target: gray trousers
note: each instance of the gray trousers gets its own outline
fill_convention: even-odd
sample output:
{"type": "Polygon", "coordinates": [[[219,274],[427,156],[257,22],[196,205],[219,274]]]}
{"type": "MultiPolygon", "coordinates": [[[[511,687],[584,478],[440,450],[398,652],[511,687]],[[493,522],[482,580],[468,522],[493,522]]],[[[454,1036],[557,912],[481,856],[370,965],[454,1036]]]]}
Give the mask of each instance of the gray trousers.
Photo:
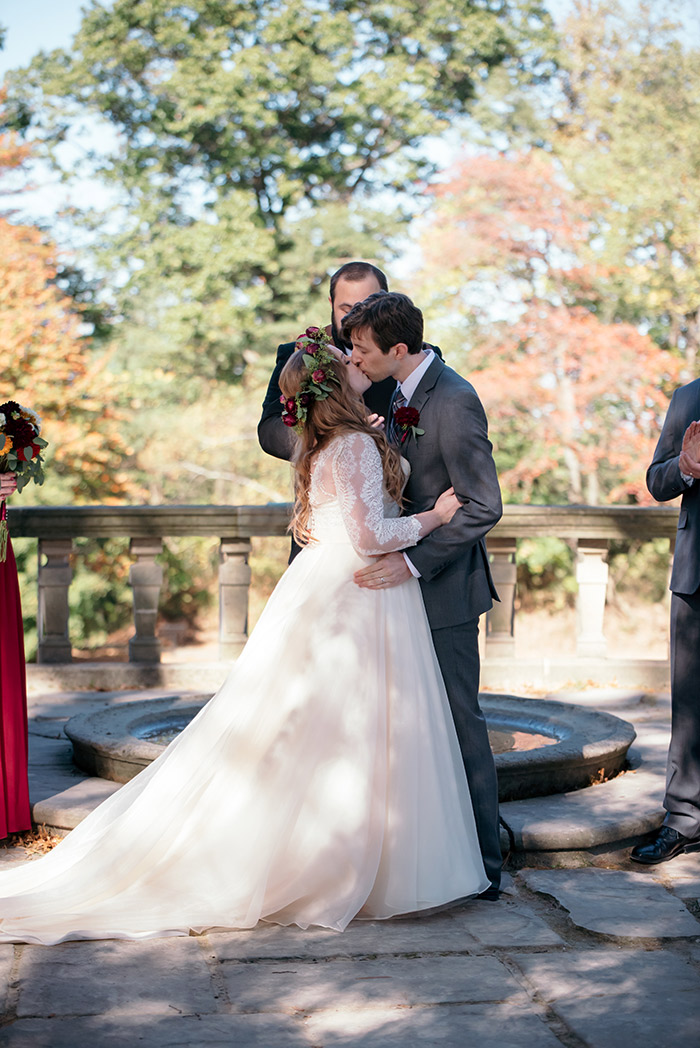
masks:
{"type": "Polygon", "coordinates": [[[498,783],[493,756],[488,738],[486,722],[478,701],[480,663],[478,645],[478,618],[457,626],[431,630],[433,641],[445,684],[462,754],[474,812],[479,842],[486,873],[493,886],[498,887],[500,883],[502,859],[499,832],[498,783]]]}
{"type": "Polygon", "coordinates": [[[673,594],[671,606],[671,666],[672,734],[668,757],[666,789],[664,804],[667,814],[663,822],[687,837],[700,837],[700,590],[691,595],[673,594]]]}

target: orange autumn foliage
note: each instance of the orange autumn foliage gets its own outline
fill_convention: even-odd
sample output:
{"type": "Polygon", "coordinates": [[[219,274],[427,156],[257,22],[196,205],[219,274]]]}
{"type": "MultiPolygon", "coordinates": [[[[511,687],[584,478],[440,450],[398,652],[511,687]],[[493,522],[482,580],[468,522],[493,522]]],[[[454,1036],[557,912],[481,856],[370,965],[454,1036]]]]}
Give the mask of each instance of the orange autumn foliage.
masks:
{"type": "MultiPolygon", "coordinates": [[[[57,283],[56,250],[40,230],[31,226],[15,224],[0,214],[0,400],[16,399],[37,411],[43,421],[42,435],[50,442],[46,453],[47,471],[67,478],[77,501],[116,501],[130,493],[130,483],[120,467],[129,451],[121,435],[119,418],[114,406],[114,377],[108,374],[104,362],[96,361],[91,354],[89,340],[85,337],[80,313],[72,299],[63,293],[57,283]]],[[[18,144],[11,134],[0,135],[0,176],[21,165],[27,157],[27,148],[18,144]]]]}
{"type": "Polygon", "coordinates": [[[437,307],[463,320],[470,339],[467,370],[487,409],[504,492],[511,500],[652,502],[645,485],[645,473],[658,437],[670,389],[680,381],[682,360],[660,348],[633,325],[604,319],[597,314],[596,289],[615,276],[596,256],[590,245],[595,232],[582,203],[573,196],[550,161],[540,154],[478,157],[465,158],[436,191],[436,207],[422,247],[426,265],[418,294],[432,296],[437,307]]]}
{"type": "Polygon", "coordinates": [[[645,482],[645,473],[653,453],[669,398],[661,386],[677,384],[683,361],[659,349],[653,341],[629,324],[603,324],[586,309],[537,305],[504,331],[499,325],[470,354],[470,363],[475,369],[472,378],[487,408],[497,449],[500,433],[516,430],[524,451],[514,464],[500,473],[505,490],[529,500],[540,479],[560,472],[560,486],[568,501],[652,503],[645,482]]]}

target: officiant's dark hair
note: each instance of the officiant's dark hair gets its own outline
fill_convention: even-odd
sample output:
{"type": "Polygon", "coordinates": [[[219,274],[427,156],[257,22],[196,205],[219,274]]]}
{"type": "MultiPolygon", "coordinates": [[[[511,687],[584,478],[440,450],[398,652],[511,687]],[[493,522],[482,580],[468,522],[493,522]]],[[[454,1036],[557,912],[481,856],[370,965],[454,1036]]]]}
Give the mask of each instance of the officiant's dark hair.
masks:
{"type": "Polygon", "coordinates": [[[423,315],[407,295],[395,292],[380,291],[372,294],[363,301],[356,304],[345,316],[342,323],[342,336],[349,344],[352,340],[352,332],[368,328],[373,332],[374,340],[385,355],[396,344],[403,343],[407,345],[409,354],[416,354],[421,351],[423,344],[423,315]]]}
{"type": "Polygon", "coordinates": [[[330,278],[330,296],[332,304],[335,299],[335,291],[338,280],[342,278],[354,282],[362,280],[373,275],[376,279],[381,289],[388,291],[388,283],[386,275],[377,267],[370,263],[362,261],[354,261],[343,264],[330,278]]]}

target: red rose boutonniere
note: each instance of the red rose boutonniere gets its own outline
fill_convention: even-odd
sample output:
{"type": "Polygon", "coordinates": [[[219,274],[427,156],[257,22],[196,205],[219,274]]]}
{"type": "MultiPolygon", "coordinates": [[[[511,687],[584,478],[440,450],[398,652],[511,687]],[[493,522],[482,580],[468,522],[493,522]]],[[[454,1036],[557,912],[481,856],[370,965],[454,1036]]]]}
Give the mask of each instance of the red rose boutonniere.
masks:
{"type": "Polygon", "coordinates": [[[408,406],[397,408],[394,412],[394,421],[397,427],[401,432],[401,443],[402,445],[410,433],[416,438],[426,432],[418,427],[420,420],[420,414],[418,410],[408,406]]]}

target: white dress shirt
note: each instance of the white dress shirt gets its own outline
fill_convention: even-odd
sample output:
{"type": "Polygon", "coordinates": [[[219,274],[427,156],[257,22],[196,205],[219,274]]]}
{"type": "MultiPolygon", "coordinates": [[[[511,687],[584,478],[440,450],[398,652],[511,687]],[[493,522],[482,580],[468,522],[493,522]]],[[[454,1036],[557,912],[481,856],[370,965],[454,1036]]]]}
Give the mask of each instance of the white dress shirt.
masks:
{"type": "MultiPolygon", "coordinates": [[[[404,381],[397,384],[397,388],[404,396],[408,405],[420,382],[430,365],[435,355],[433,349],[425,349],[425,358],[411,373],[404,381]]],[[[414,577],[419,578],[421,577],[420,573],[412,563],[408,555],[404,551],[403,556],[408,567],[414,577]]]]}

